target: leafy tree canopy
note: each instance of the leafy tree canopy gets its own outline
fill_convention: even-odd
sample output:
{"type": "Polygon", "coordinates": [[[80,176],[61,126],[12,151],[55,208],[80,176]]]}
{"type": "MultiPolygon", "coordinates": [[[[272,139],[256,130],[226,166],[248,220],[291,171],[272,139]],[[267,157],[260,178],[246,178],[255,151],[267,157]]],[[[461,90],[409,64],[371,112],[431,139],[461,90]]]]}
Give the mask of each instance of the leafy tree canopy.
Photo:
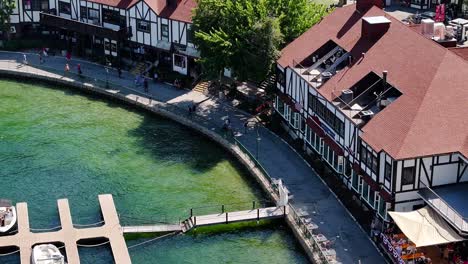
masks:
{"type": "Polygon", "coordinates": [[[15,8],[15,0],[0,0],[0,34],[3,30],[7,33],[8,39],[10,35],[10,17],[13,12],[15,8]]]}
{"type": "Polygon", "coordinates": [[[201,52],[202,57],[200,61],[209,77],[219,77],[225,68],[230,68],[239,80],[245,80],[262,81],[270,72],[274,63],[278,57],[280,48],[303,33],[314,24],[320,21],[323,16],[327,14],[328,10],[326,6],[314,3],[309,0],[198,0],[198,6],[194,13],[193,24],[195,35],[195,43],[201,52]]]}

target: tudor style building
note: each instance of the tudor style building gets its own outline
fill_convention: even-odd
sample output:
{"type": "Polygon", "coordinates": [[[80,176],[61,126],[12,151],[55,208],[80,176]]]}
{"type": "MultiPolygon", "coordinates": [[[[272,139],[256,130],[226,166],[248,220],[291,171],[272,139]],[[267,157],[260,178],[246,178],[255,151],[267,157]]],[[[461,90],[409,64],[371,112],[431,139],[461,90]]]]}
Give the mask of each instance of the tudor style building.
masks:
{"type": "Polygon", "coordinates": [[[192,11],[196,6],[196,2],[191,0],[56,0],[17,0],[15,9],[11,18],[12,27],[11,32],[18,35],[36,34],[57,36],[61,39],[67,41],[69,47],[73,47],[81,51],[85,50],[99,54],[118,57],[122,47],[144,53],[158,54],[158,58],[151,58],[152,61],[159,60],[172,63],[173,70],[185,75],[189,75],[189,64],[193,63],[193,59],[199,57],[199,53],[195,48],[192,42],[191,21],[192,11]]]}
{"type": "MultiPolygon", "coordinates": [[[[359,197],[381,219],[388,220],[387,211],[411,211],[427,203],[462,233],[468,230],[468,225],[463,210],[459,211],[437,191],[443,189],[445,193],[456,193],[467,196],[468,187],[468,163],[468,63],[452,51],[444,48],[414,31],[388,15],[371,0],[358,0],[357,4],[339,8],[286,47],[277,63],[277,93],[275,108],[283,126],[293,138],[302,140],[306,150],[321,155],[323,159],[341,178],[344,184],[359,197]]],[[[374,1],[378,5],[382,1],[374,1]]]]}

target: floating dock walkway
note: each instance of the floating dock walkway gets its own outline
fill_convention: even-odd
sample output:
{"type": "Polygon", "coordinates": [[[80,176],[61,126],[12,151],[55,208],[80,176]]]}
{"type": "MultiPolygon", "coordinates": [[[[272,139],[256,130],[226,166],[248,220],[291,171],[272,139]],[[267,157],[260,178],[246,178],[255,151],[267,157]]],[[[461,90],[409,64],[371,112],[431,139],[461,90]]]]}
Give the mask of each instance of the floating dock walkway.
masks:
{"type": "Polygon", "coordinates": [[[81,240],[96,239],[105,238],[109,240],[114,260],[116,264],[129,264],[131,262],[125,240],[123,236],[117,212],[113,200],[112,195],[106,194],[104,195],[99,195],[99,201],[104,222],[102,226],[89,228],[83,228],[79,229],[74,227],[72,220],[69,204],[67,199],[62,199],[58,200],[58,208],[61,225],[61,229],[57,231],[36,233],[31,232],[28,212],[27,203],[17,203],[16,207],[17,213],[18,232],[13,235],[0,237],[0,247],[15,247],[19,248],[21,264],[27,264],[31,263],[32,247],[37,244],[50,243],[64,243],[68,264],[80,264],[77,242],[81,240]]]}
{"type": "Polygon", "coordinates": [[[286,216],[288,212],[288,206],[257,208],[249,210],[232,212],[224,212],[224,205],[221,213],[205,215],[192,215],[185,220],[176,224],[164,224],[129,226],[121,226],[112,195],[109,194],[99,195],[99,201],[103,218],[102,226],[85,228],[75,228],[72,219],[69,204],[67,199],[61,199],[57,201],[61,225],[59,230],[55,231],[47,232],[34,233],[30,227],[29,222],[28,208],[26,203],[16,203],[18,229],[17,233],[0,237],[0,248],[5,247],[15,247],[19,248],[21,264],[30,264],[32,251],[33,246],[38,244],[57,243],[64,243],[67,264],[79,264],[80,260],[78,252],[78,243],[81,241],[97,239],[108,239],[112,252],[115,264],[130,264],[131,260],[124,237],[124,233],[165,233],[169,232],[184,233],[189,231],[197,227],[245,221],[251,221],[267,219],[281,218],[286,216]]]}

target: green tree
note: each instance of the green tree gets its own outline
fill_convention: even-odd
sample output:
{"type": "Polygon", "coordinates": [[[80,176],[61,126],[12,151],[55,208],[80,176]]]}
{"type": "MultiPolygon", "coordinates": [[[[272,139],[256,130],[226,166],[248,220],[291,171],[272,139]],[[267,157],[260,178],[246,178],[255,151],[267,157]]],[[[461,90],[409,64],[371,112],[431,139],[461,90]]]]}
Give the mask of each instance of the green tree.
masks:
{"type": "Polygon", "coordinates": [[[0,31],[5,32],[8,40],[10,39],[10,30],[11,18],[10,18],[15,8],[15,0],[0,0],[0,31]]]}
{"type": "Polygon", "coordinates": [[[290,42],[306,31],[315,24],[321,21],[321,19],[331,11],[328,6],[309,0],[267,0],[268,9],[271,10],[273,15],[280,18],[280,25],[284,38],[285,44],[290,42]]]}
{"type": "Polygon", "coordinates": [[[312,3],[308,0],[198,0],[198,7],[194,10],[193,25],[195,36],[194,41],[201,53],[202,58],[200,61],[209,77],[219,78],[225,68],[231,69],[238,80],[253,80],[258,82],[264,80],[267,75],[271,73],[272,67],[279,55],[279,50],[285,43],[285,38],[288,42],[300,35],[312,25],[318,22],[326,13],[327,7],[312,3]]]}

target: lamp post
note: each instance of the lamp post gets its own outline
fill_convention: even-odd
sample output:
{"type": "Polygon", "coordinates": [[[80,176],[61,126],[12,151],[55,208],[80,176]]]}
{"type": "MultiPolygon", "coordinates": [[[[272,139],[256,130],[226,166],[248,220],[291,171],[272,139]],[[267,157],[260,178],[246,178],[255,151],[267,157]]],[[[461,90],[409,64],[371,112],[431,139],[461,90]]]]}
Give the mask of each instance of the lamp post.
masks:
{"type": "Polygon", "coordinates": [[[256,123],[256,130],[257,134],[256,141],[256,158],[258,162],[259,147],[259,144],[261,139],[259,133],[258,123],[256,123]]]}

